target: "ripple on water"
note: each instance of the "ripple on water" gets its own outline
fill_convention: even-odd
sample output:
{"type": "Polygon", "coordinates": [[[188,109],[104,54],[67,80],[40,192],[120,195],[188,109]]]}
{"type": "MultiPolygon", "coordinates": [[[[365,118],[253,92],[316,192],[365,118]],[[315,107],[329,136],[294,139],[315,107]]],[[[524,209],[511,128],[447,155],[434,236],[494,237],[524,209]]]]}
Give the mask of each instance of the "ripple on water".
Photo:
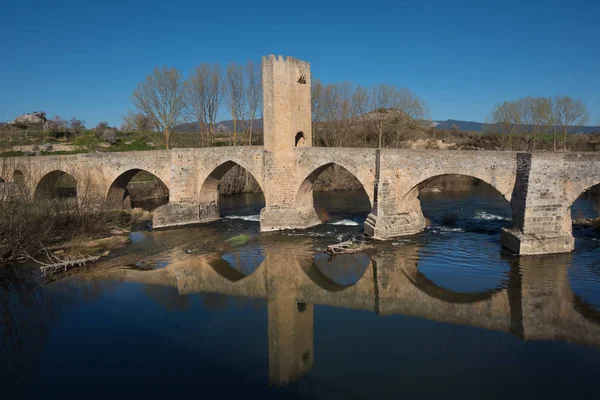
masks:
{"type": "Polygon", "coordinates": [[[510,271],[509,261],[500,258],[500,244],[498,239],[490,240],[490,236],[478,233],[465,232],[463,233],[434,238],[425,236],[421,241],[417,259],[417,269],[437,285],[453,291],[466,293],[473,292],[483,292],[500,288],[506,285],[510,271]]]}

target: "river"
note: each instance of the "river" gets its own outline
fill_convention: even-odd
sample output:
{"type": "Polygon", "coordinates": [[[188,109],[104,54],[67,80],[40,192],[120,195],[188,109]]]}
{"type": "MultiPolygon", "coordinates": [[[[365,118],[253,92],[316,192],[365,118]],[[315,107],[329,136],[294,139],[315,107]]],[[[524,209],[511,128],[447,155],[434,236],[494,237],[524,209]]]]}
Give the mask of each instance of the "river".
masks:
{"type": "MultiPolygon", "coordinates": [[[[319,250],[329,244],[360,235],[369,206],[364,192],[315,193],[315,203],[329,222],[307,230],[258,234],[258,214],[263,202],[261,195],[249,194],[222,198],[222,221],[187,228],[131,233],[131,244],[97,265],[42,278],[37,270],[20,265],[0,267],[0,383],[20,385],[4,391],[15,396],[38,398],[57,388],[38,384],[136,384],[135,397],[157,394],[151,383],[173,384],[183,392],[189,383],[203,385],[189,393],[206,398],[305,398],[318,399],[401,398],[562,398],[594,393],[600,386],[600,232],[587,228],[575,228],[576,251],[571,254],[519,258],[500,249],[500,229],[510,223],[510,207],[498,194],[478,189],[467,193],[422,193],[422,207],[431,225],[420,235],[379,243],[362,253],[330,258],[319,250]],[[228,246],[224,239],[243,233],[250,235],[249,243],[236,247],[228,246]]],[[[592,208],[582,199],[574,207],[576,215],[588,215],[592,208]]]]}

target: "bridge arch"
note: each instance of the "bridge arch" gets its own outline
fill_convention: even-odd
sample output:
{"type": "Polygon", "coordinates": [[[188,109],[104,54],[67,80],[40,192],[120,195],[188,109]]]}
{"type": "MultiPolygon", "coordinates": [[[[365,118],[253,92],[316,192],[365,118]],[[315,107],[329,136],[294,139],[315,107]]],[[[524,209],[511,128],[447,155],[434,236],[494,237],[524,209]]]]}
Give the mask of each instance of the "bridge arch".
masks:
{"type": "Polygon", "coordinates": [[[423,228],[428,226],[447,230],[444,225],[457,225],[453,227],[458,231],[482,231],[500,233],[502,227],[512,224],[512,207],[506,196],[498,187],[475,175],[459,174],[442,174],[429,177],[412,186],[406,193],[401,195],[397,201],[406,212],[411,213],[411,217],[423,228]],[[444,193],[444,199],[438,198],[437,192],[444,193]],[[448,198],[448,193],[454,193],[452,197],[448,198]]]}
{"type": "Polygon", "coordinates": [[[73,176],[66,172],[61,170],[54,170],[44,175],[37,184],[35,188],[34,195],[34,200],[45,200],[61,198],[77,198],[77,181],[73,176]]]}
{"type": "MultiPolygon", "coordinates": [[[[366,214],[371,211],[373,204],[368,192],[367,194],[365,183],[360,180],[355,173],[337,162],[329,162],[314,169],[306,176],[300,184],[296,193],[295,205],[297,209],[314,209],[321,220],[327,219],[326,210],[320,206],[316,205],[314,197],[314,188],[315,184],[319,178],[326,170],[335,171],[334,176],[345,175],[351,186],[357,189],[357,202],[355,207],[350,211],[364,212],[366,219],[366,214]]],[[[331,192],[337,191],[335,188],[331,192]]]]}
{"type": "MultiPolygon", "coordinates": [[[[230,175],[230,179],[229,186],[226,191],[230,194],[237,194],[242,193],[245,188],[245,184],[252,181],[257,183],[257,189],[262,193],[263,189],[259,180],[252,171],[241,163],[229,159],[221,163],[216,167],[203,179],[199,189],[199,194],[200,206],[199,213],[201,221],[210,221],[219,219],[221,216],[221,190],[222,180],[226,175],[236,167],[240,173],[237,177],[230,175]]],[[[264,207],[264,197],[260,206],[264,207]]]]}
{"type": "Polygon", "coordinates": [[[150,209],[169,202],[169,189],[162,179],[154,173],[143,169],[134,168],[121,173],[115,178],[110,185],[106,194],[106,202],[108,207],[115,210],[130,209],[136,206],[135,202],[132,202],[133,197],[140,201],[150,201],[152,205],[150,209]],[[135,189],[136,193],[132,196],[133,189],[132,185],[137,185],[139,182],[140,187],[135,189]]]}

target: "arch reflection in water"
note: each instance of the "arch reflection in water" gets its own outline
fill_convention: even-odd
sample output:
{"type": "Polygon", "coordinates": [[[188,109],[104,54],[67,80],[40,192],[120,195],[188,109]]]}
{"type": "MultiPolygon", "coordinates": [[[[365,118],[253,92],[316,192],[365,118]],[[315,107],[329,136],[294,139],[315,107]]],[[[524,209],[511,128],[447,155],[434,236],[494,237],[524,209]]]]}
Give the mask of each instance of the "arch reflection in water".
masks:
{"type": "MultiPolygon", "coordinates": [[[[339,291],[329,291],[309,278],[303,266],[314,254],[310,242],[274,241],[261,243],[264,260],[252,274],[236,281],[228,279],[217,272],[211,263],[216,258],[221,259],[221,254],[184,255],[171,258],[172,262],[163,269],[139,270],[122,269],[93,273],[97,282],[104,273],[104,279],[129,281],[175,288],[179,294],[210,293],[267,299],[268,329],[269,373],[273,384],[284,384],[295,380],[309,371],[316,359],[314,345],[314,315],[322,311],[313,306],[322,305],[367,310],[383,315],[399,314],[510,333],[524,340],[564,340],[600,348],[600,326],[596,318],[591,318],[594,308],[582,309],[568,278],[572,255],[544,257],[506,257],[511,269],[507,285],[483,296],[474,295],[468,300],[453,298],[452,291],[438,284],[434,291],[418,274],[419,256],[422,244],[415,242],[396,247],[393,251],[384,251],[375,256],[358,282],[339,291]]],[[[171,251],[182,253],[180,249],[171,251]]]]}
{"type": "Polygon", "coordinates": [[[263,262],[265,258],[261,247],[257,242],[252,244],[241,246],[234,250],[220,256],[220,258],[215,258],[208,263],[221,275],[232,282],[236,282],[250,275],[256,271],[263,262]]]}
{"type": "Polygon", "coordinates": [[[371,262],[370,258],[365,254],[345,254],[332,257],[324,253],[317,253],[310,259],[306,259],[301,263],[302,267],[310,279],[321,288],[331,291],[337,291],[342,290],[355,284],[363,277],[371,262]]]}

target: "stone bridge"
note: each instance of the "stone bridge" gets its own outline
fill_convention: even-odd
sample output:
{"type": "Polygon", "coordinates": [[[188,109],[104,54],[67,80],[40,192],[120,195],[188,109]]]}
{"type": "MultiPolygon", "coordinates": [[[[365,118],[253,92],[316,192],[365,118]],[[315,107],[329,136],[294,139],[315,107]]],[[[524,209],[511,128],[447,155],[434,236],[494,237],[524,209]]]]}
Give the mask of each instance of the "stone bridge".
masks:
{"type": "Polygon", "coordinates": [[[513,152],[406,150],[359,148],[326,148],[312,147],[310,67],[308,63],[291,58],[268,56],[263,59],[264,147],[227,147],[136,152],[5,158],[0,169],[0,178],[8,185],[21,185],[32,198],[44,198],[53,195],[52,185],[66,173],[76,180],[76,196],[98,198],[115,208],[123,207],[127,199],[127,184],[136,173],[143,170],[152,173],[169,189],[169,202],[156,210],[153,224],[157,228],[206,222],[219,219],[219,181],[235,164],[243,167],[257,180],[265,196],[265,205],[260,214],[260,231],[306,228],[320,223],[313,205],[313,185],[319,174],[332,165],[341,166],[357,178],[370,199],[371,211],[364,225],[365,233],[379,240],[419,233],[426,225],[418,198],[418,187],[432,178],[447,175],[463,175],[478,179],[488,184],[507,200],[512,208],[514,226],[502,232],[502,244],[517,254],[536,254],[570,252],[574,247],[570,211],[572,203],[584,192],[600,182],[600,155],[593,153],[519,153],[513,152]]]}

